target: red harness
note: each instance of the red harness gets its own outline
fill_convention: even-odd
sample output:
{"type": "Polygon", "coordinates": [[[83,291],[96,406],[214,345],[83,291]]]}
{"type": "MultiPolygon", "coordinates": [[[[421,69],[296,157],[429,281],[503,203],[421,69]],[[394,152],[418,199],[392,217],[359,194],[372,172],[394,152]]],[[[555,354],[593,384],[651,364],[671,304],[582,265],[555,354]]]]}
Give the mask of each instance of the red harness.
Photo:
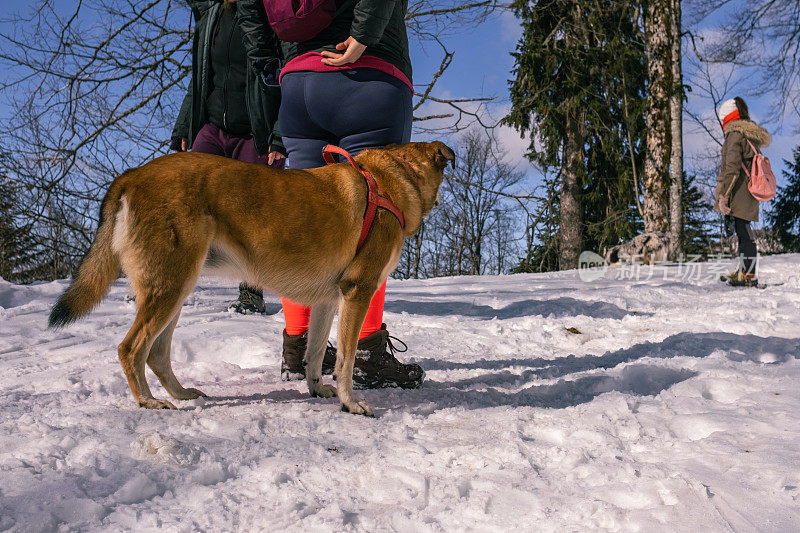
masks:
{"type": "Polygon", "coordinates": [[[360,237],[357,246],[356,253],[361,249],[367,238],[374,222],[377,210],[379,207],[388,211],[395,216],[403,229],[405,226],[404,216],[402,212],[393,202],[389,194],[382,191],[371,173],[361,168],[347,151],[339,147],[332,145],[326,145],[323,149],[323,158],[327,164],[332,164],[336,162],[331,154],[338,154],[344,156],[356,170],[362,174],[366,183],[368,190],[367,204],[360,237]]]}

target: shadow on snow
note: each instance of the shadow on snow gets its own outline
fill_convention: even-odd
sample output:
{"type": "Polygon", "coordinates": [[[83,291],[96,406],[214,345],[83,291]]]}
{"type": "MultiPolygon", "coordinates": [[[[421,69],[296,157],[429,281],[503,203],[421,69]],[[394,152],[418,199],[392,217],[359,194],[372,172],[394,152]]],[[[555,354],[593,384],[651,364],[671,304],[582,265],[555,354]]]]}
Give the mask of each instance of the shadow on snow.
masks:
{"type": "Polygon", "coordinates": [[[504,319],[532,316],[556,317],[587,316],[593,318],[621,319],[630,314],[646,314],[628,311],[610,303],[595,301],[586,301],[568,297],[561,297],[556,299],[546,300],[525,300],[512,303],[501,309],[494,308],[490,306],[458,301],[426,302],[400,300],[388,301],[384,304],[386,311],[397,313],[406,312],[413,315],[442,316],[458,315],[485,319],[489,320],[493,318],[504,319]]]}
{"type": "MultiPolygon", "coordinates": [[[[710,333],[679,333],[658,342],[646,342],[600,355],[571,356],[555,359],[530,358],[491,360],[482,359],[469,364],[430,359],[416,360],[427,370],[485,370],[489,372],[459,380],[447,381],[426,380],[423,387],[417,390],[392,389],[366,392],[368,400],[379,413],[388,409],[398,409],[423,414],[446,408],[461,408],[474,409],[505,406],[520,407],[566,408],[589,402],[601,394],[613,391],[642,396],[656,395],[676,384],[698,375],[694,370],[667,368],[652,360],[680,357],[705,358],[718,351],[731,361],[760,363],[764,360],[776,365],[800,357],[800,344],[797,339],[714,332],[710,333]],[[569,376],[600,369],[612,369],[624,364],[628,365],[616,371],[577,376],[572,380],[569,376]],[[558,379],[556,383],[535,385],[532,381],[558,379]],[[639,361],[649,357],[647,364],[639,361]]],[[[209,397],[209,404],[232,406],[264,402],[304,402],[323,403],[331,400],[309,399],[305,393],[293,389],[245,396],[209,397]]]]}
{"type": "MultiPolygon", "coordinates": [[[[433,359],[416,360],[427,370],[483,369],[496,371],[455,381],[427,381],[421,390],[397,392],[397,406],[384,405],[380,407],[401,407],[405,405],[413,411],[427,411],[454,407],[477,408],[504,406],[521,406],[563,408],[588,402],[602,393],[613,391],[644,396],[656,395],[674,385],[697,375],[693,370],[666,368],[652,362],[631,364],[618,372],[564,379],[566,376],[599,369],[611,369],[623,364],[635,363],[642,359],[667,359],[677,357],[706,357],[720,350],[731,361],[777,364],[800,357],[800,342],[796,339],[715,332],[711,333],[682,333],[671,336],[659,342],[647,342],[601,355],[573,356],[555,359],[532,358],[528,359],[481,360],[471,363],[444,362],[433,359]],[[559,379],[557,383],[542,385],[526,385],[537,379],[559,379]],[[522,367],[513,370],[508,367],[522,367]]],[[[377,404],[382,400],[376,393],[373,401],[377,404]]]]}

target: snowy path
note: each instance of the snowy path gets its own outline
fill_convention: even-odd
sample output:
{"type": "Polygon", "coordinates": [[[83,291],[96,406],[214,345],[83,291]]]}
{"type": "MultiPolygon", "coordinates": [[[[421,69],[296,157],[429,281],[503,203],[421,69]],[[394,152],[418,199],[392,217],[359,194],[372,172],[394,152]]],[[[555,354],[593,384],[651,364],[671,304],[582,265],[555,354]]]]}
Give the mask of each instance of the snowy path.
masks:
{"type": "MultiPolygon", "coordinates": [[[[407,355],[427,369],[426,385],[419,391],[360,391],[376,411],[376,420],[340,413],[334,401],[308,398],[304,383],[279,381],[281,317],[277,298],[269,298],[270,316],[237,316],[224,311],[235,292],[233,283],[204,279],[187,301],[174,336],[173,367],[184,385],[200,387],[212,398],[178,403],[180,411],[147,411],[134,406],[115,353],[134,315],[123,282],[115,284],[107,300],[88,318],[60,331],[45,330],[47,313],[66,282],[16,286],[0,281],[0,531],[112,530],[477,531],[798,531],[800,520],[800,255],[766,257],[760,276],[774,285],[763,290],[727,288],[714,279],[707,264],[701,275],[684,280],[673,267],[658,267],[650,280],[622,281],[607,278],[581,283],[575,272],[389,282],[386,318],[390,332],[410,345],[407,355]]],[[[147,370],[157,398],[166,394],[147,370]]]]}

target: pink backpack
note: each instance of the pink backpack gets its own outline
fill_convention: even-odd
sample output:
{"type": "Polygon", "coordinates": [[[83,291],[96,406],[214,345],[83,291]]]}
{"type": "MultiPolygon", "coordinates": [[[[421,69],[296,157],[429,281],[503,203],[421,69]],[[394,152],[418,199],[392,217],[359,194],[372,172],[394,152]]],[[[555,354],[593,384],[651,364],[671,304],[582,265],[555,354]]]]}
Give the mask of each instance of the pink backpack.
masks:
{"type": "Polygon", "coordinates": [[[749,178],[748,189],[752,196],[759,201],[764,202],[769,201],[775,197],[776,193],[776,179],[771,167],[769,160],[748,140],[748,142],[755,153],[752,163],[751,171],[749,173],[743,162],[742,166],[749,178]]]}
{"type": "Polygon", "coordinates": [[[336,10],[335,0],[263,0],[266,13],[271,27],[280,40],[286,42],[301,42],[309,40],[315,37],[331,23],[336,10]]]}

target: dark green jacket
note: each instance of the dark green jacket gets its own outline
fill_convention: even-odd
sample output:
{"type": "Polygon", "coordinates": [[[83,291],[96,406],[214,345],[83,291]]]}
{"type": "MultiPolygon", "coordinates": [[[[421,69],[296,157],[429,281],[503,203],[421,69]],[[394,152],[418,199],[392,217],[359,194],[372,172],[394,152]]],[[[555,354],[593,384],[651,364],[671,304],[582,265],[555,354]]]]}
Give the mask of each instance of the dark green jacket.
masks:
{"type": "MultiPolygon", "coordinates": [[[[412,70],[409,54],[409,48],[404,17],[407,10],[407,0],[336,0],[337,9],[332,23],[313,39],[299,43],[287,42],[282,43],[284,60],[288,61],[302,54],[313,51],[318,52],[325,50],[341,53],[335,49],[335,45],[346,40],[351,35],[362,44],[367,46],[364,54],[384,59],[402,71],[412,81],[412,70]]],[[[254,30],[267,24],[266,15],[262,8],[259,13],[256,6],[263,6],[263,0],[237,0],[240,15],[249,19],[248,23],[254,30]]],[[[244,44],[252,60],[263,55],[263,49],[252,45],[258,42],[257,38],[251,39],[249,49],[247,37],[244,44]]]]}
{"type": "Polygon", "coordinates": [[[719,202],[722,196],[726,196],[732,216],[749,221],[758,221],[759,215],[759,203],[748,190],[748,176],[742,165],[750,171],[755,152],[750,145],[751,142],[758,150],[769,145],[771,141],[771,136],[766,130],[749,120],[739,120],[730,121],[725,127],[721,158],[721,166],[715,191],[715,210],[720,211],[719,202]]]}
{"type": "MultiPolygon", "coordinates": [[[[179,149],[181,138],[189,139],[189,147],[199,131],[207,121],[207,99],[209,92],[211,75],[210,60],[210,48],[214,29],[222,9],[222,0],[187,0],[196,21],[192,51],[192,79],[172,135],[171,148],[179,149]]],[[[256,150],[262,155],[267,155],[271,146],[280,151],[285,153],[278,129],[278,112],[280,105],[280,88],[276,85],[266,85],[259,73],[253,68],[247,68],[246,102],[256,150]]],[[[267,25],[266,30],[262,27],[257,30],[263,34],[260,51],[264,60],[257,66],[263,70],[266,62],[277,65],[280,55],[279,43],[267,25]]],[[[248,42],[248,35],[253,33],[253,29],[244,21],[249,18],[242,16],[241,6],[237,6],[239,10],[240,24],[245,35],[245,48],[249,51],[252,47],[248,42]]],[[[260,8],[263,14],[263,3],[253,4],[253,8],[260,8]]]]}

